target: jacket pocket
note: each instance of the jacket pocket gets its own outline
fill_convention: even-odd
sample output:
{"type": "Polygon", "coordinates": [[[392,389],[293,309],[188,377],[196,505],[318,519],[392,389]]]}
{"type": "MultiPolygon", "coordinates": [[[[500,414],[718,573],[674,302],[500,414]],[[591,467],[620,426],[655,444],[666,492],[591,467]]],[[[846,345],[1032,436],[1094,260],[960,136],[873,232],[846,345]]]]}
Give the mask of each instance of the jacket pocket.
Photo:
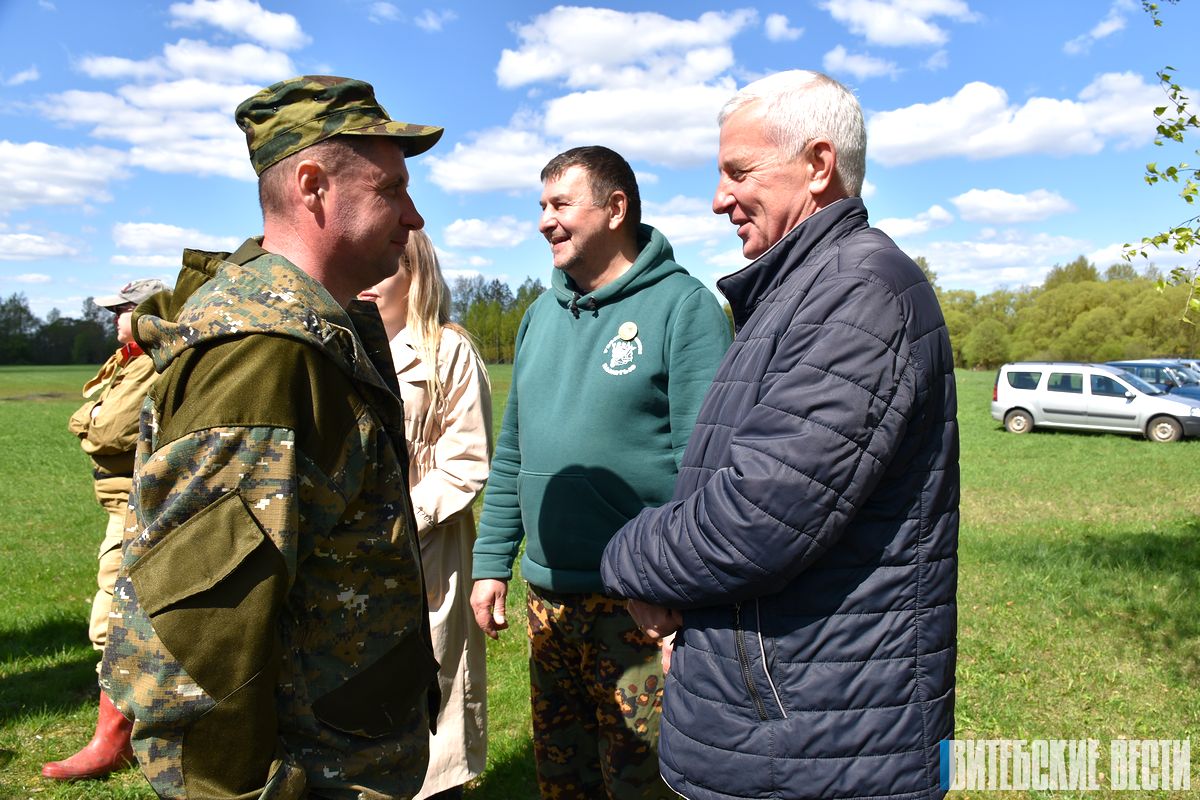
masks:
{"type": "Polygon", "coordinates": [[[312,706],[315,716],[323,723],[344,733],[370,738],[381,738],[405,729],[410,722],[414,711],[424,703],[432,726],[441,699],[436,683],[438,665],[421,625],[369,666],[355,674],[340,686],[316,699],[312,706]]]}
{"type": "Polygon", "coordinates": [[[285,560],[259,526],[237,490],[224,495],[169,534],[131,567],[129,574],[141,606],[148,615],[159,638],[195,682],[219,703],[262,670],[278,663],[278,617],[286,591],[287,577],[285,560]]]}
{"type": "Polygon", "coordinates": [[[189,724],[183,740],[183,779],[190,797],[258,796],[276,756],[277,726],[275,694],[280,658],[278,618],[288,586],[285,560],[257,523],[237,491],[227,493],[168,535],[130,568],[129,577],[159,639],[193,681],[216,702],[203,716],[189,724]]]}

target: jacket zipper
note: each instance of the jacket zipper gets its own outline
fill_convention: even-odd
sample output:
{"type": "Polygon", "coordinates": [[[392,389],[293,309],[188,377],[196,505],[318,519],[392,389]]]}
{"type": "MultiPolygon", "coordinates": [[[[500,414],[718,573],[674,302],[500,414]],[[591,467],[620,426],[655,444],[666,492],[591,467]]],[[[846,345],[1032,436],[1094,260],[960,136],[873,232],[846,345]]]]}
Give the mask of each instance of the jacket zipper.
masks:
{"type": "Polygon", "coordinates": [[[759,718],[764,721],[768,719],[762,700],[752,680],[748,656],[745,644],[741,618],[741,604],[737,603],[735,607],[735,640],[737,645],[739,660],[745,685],[752,700],[759,718]]]}

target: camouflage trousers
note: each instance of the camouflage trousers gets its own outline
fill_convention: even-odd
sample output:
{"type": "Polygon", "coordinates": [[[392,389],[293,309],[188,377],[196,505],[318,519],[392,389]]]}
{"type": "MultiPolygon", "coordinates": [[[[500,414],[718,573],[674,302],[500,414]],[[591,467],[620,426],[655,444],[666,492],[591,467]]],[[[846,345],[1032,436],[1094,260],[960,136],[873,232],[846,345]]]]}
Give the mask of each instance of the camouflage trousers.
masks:
{"type": "Polygon", "coordinates": [[[679,797],[660,778],[657,749],[663,684],[659,647],[639,630],[621,601],[598,594],[562,594],[529,586],[527,604],[534,755],[542,800],[654,800],[679,797]]]}

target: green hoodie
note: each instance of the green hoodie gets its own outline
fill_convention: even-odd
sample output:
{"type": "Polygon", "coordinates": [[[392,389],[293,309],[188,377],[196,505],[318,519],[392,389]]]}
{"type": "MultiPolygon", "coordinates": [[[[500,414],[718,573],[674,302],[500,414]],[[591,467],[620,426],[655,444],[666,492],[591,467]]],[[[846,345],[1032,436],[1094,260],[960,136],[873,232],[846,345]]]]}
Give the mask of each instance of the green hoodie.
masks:
{"type": "Polygon", "coordinates": [[[563,270],[554,270],[551,287],[530,306],[518,330],[511,390],[495,452],[474,553],[473,577],[509,580],[522,537],[527,537],[521,572],[530,583],[546,590],[581,593],[602,591],[599,569],[604,547],[614,533],[643,508],[661,505],[670,500],[681,458],[701,402],[730,341],[730,326],[714,295],[676,263],[666,237],[648,225],[639,226],[639,258],[622,276],[590,293],[579,293],[563,270]]]}

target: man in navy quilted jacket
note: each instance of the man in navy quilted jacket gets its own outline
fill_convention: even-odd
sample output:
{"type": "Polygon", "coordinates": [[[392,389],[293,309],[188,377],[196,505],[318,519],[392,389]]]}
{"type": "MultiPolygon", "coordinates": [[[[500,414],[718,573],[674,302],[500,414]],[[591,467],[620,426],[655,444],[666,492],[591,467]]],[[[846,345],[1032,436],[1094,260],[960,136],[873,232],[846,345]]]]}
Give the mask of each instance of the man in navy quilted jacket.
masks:
{"type": "Polygon", "coordinates": [[[938,742],[953,736],[959,482],[955,384],[949,338],[934,292],[919,267],[882,232],[870,227],[860,194],[865,168],[865,129],[859,103],[844,86],[819,73],[791,70],[745,86],[720,112],[719,181],[712,208],[735,225],[750,265],[718,282],[733,311],[737,334],[700,409],[670,504],[641,512],[606,547],[601,573],[607,592],[625,597],[638,624],[654,637],[677,633],[666,686],[659,752],[662,772],[670,787],[692,800],[747,798],[862,798],[906,800],[942,797],[938,742]]]}

